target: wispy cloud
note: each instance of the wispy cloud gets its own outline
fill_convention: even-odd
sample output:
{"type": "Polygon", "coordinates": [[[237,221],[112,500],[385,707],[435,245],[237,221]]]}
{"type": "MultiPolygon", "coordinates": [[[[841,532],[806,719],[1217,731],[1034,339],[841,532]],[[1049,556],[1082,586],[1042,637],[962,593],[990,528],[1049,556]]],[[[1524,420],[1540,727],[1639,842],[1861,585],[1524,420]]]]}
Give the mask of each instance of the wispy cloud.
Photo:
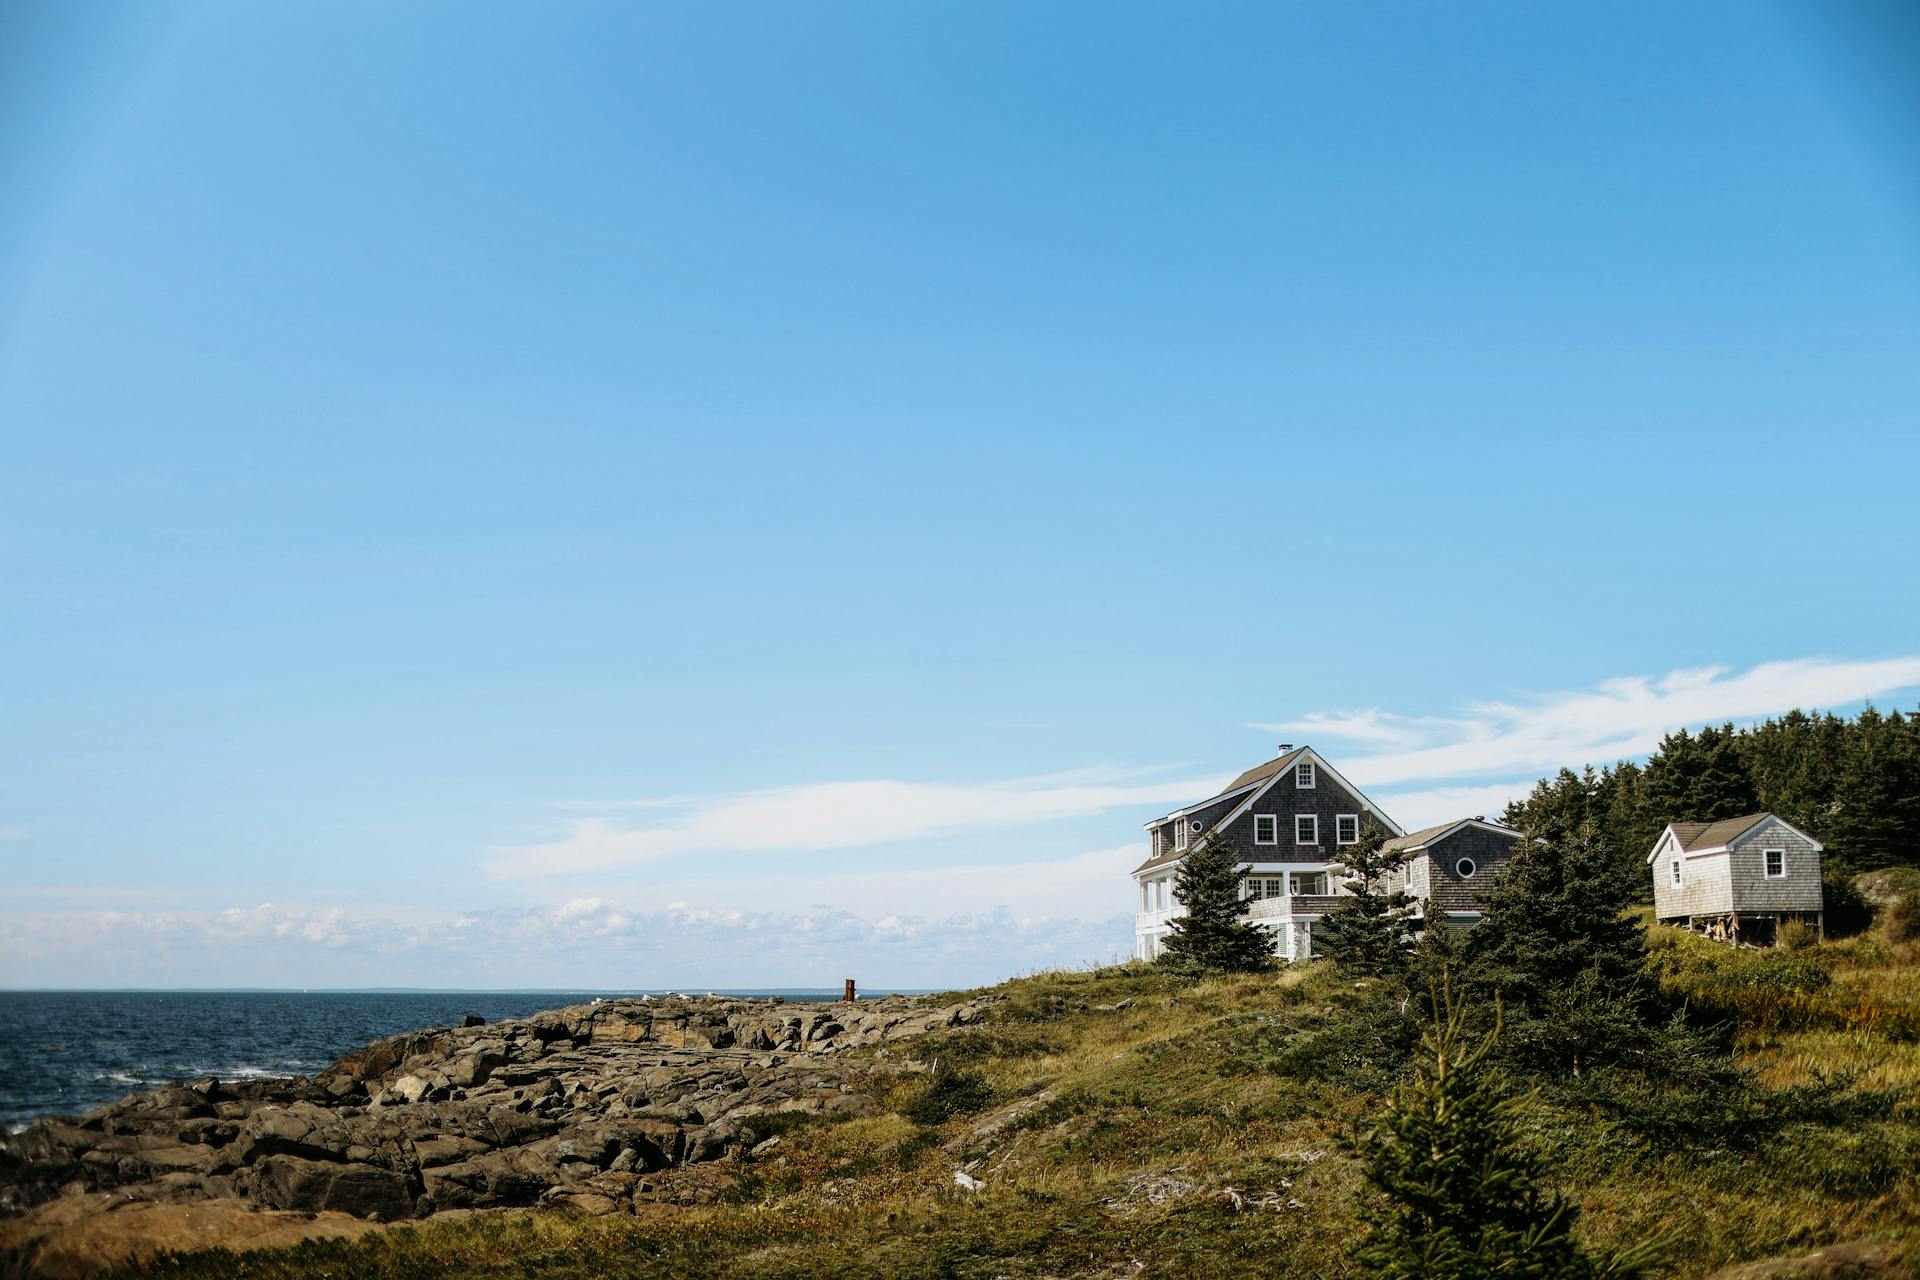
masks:
{"type": "Polygon", "coordinates": [[[23,839],[26,835],[26,829],[21,827],[0,827],[0,840],[23,839]]]}
{"type": "Polygon", "coordinates": [[[514,877],[607,871],[637,865],[671,855],[708,852],[821,851],[1032,825],[1203,795],[1219,784],[1217,777],[1141,780],[1129,770],[1099,775],[1084,772],[977,784],[951,784],[874,780],[817,783],[678,801],[673,819],[637,826],[621,826],[602,817],[576,818],[557,839],[494,849],[485,869],[496,877],[514,877]]]}
{"type": "Polygon", "coordinates": [[[1126,950],[1126,916],[1087,921],[1032,916],[1004,908],[973,912],[943,910],[872,915],[830,907],[777,911],[675,904],[647,907],[617,897],[593,895],[547,904],[476,911],[430,919],[262,904],[205,911],[44,913],[0,922],[0,972],[19,985],[219,985],[241,980],[253,985],[411,985],[486,988],[543,986],[611,989],[736,986],[829,986],[852,974],[870,986],[950,986],[989,982],[1022,970],[1109,960],[1126,950]]]}
{"type": "Polygon", "coordinates": [[[1344,742],[1382,749],[1342,758],[1341,769],[1358,784],[1379,786],[1418,781],[1448,782],[1522,770],[1545,772],[1562,767],[1645,756],[1665,733],[1682,726],[1757,719],[1791,709],[1848,705],[1920,686],[1920,655],[1871,661],[1841,661],[1818,657],[1761,664],[1739,672],[1725,667],[1680,669],[1659,677],[1631,676],[1609,680],[1591,689],[1548,694],[1521,702],[1485,702],[1454,718],[1409,717],[1378,710],[1316,712],[1288,722],[1252,727],[1304,740],[1344,742]]]}

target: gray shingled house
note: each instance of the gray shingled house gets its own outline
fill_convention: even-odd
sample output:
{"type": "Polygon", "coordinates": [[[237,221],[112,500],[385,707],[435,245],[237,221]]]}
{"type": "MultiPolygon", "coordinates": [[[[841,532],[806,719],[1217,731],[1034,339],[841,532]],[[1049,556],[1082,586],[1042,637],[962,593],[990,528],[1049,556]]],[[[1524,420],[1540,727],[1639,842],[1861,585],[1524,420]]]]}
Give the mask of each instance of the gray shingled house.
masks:
{"type": "Polygon", "coordinates": [[[1439,923],[1457,929],[1476,924],[1486,910],[1496,879],[1502,874],[1523,836],[1521,832],[1478,816],[1433,826],[1386,841],[1382,848],[1403,855],[1403,862],[1388,878],[1387,889],[1405,891],[1415,902],[1419,919],[1428,925],[1439,923]]]}
{"type": "Polygon", "coordinates": [[[1770,945],[1776,940],[1780,922],[1797,918],[1823,930],[1823,900],[1820,859],[1822,844],[1775,814],[1762,812],[1714,822],[1674,822],[1665,827],[1647,858],[1653,876],[1656,916],[1661,922],[1682,925],[1728,941],[1770,945]]]}

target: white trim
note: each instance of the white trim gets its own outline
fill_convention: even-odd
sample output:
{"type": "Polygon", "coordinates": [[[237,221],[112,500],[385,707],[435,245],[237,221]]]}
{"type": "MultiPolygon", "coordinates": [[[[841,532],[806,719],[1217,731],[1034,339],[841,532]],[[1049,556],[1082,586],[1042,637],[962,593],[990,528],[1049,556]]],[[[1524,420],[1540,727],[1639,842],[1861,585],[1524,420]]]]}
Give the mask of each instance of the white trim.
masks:
{"type": "Polygon", "coordinates": [[[1278,814],[1254,814],[1253,819],[1253,843],[1257,846],[1275,846],[1279,844],[1277,833],[1278,814]],[[1271,824],[1268,838],[1263,840],[1260,835],[1261,829],[1260,825],[1263,820],[1271,824]]]}
{"type": "Polygon", "coordinates": [[[1399,847],[1393,851],[1409,855],[1429,849],[1447,839],[1463,828],[1472,827],[1497,834],[1520,838],[1524,838],[1524,832],[1499,824],[1473,818],[1459,820],[1418,844],[1399,847]]]}
{"type": "Polygon", "coordinates": [[[1335,846],[1348,846],[1358,844],[1360,840],[1362,826],[1359,814],[1335,814],[1335,846]],[[1343,838],[1341,834],[1341,823],[1350,819],[1353,824],[1353,834],[1351,839],[1343,838]]]}
{"type": "Polygon", "coordinates": [[[1670,877],[1670,887],[1678,889],[1684,887],[1684,876],[1683,872],[1684,858],[1676,855],[1672,858],[1670,877]]]}
{"type": "Polygon", "coordinates": [[[1296,761],[1293,766],[1294,784],[1297,790],[1317,789],[1317,783],[1318,771],[1312,759],[1303,758],[1296,761]],[[1303,784],[1300,780],[1300,773],[1303,768],[1308,771],[1308,780],[1303,784]]]}
{"type": "Polygon", "coordinates": [[[1762,859],[1763,879],[1783,879],[1788,877],[1788,871],[1787,854],[1785,848],[1762,848],[1762,859]],[[1778,853],[1780,862],[1780,871],[1776,874],[1769,868],[1767,860],[1769,856],[1778,853]]]}
{"type": "Polygon", "coordinates": [[[1186,821],[1183,817],[1175,822],[1175,838],[1174,849],[1178,851],[1186,849],[1188,845],[1188,826],[1186,821]]]}
{"type": "MultiPolygon", "coordinates": [[[[1744,843],[1767,828],[1770,823],[1777,823],[1809,843],[1815,853],[1824,852],[1824,845],[1777,814],[1768,812],[1761,820],[1727,842],[1717,846],[1682,851],[1689,857],[1725,852],[1734,845],[1744,843]]],[[[1650,865],[1661,851],[1661,842],[1671,837],[1678,846],[1679,840],[1673,824],[1669,823],[1664,829],[1646,860],[1650,865]]]]}
{"type": "Polygon", "coordinates": [[[1320,842],[1318,831],[1318,815],[1311,813],[1294,815],[1295,834],[1293,842],[1295,846],[1318,846],[1320,842]],[[1305,840],[1300,839],[1300,823],[1303,818],[1313,823],[1313,833],[1312,838],[1305,840]]]}
{"type": "Polygon", "coordinates": [[[1457,859],[1453,869],[1456,875],[1461,879],[1469,879],[1479,870],[1477,862],[1472,857],[1462,857],[1457,859]],[[1463,867],[1468,869],[1462,871],[1463,867]]]}
{"type": "MultiPolygon", "coordinates": [[[[1363,805],[1363,811],[1375,817],[1396,837],[1406,835],[1405,830],[1367,796],[1343,777],[1336,769],[1309,747],[1303,747],[1298,749],[1303,757],[1310,755],[1316,764],[1316,772],[1329,774],[1350,794],[1363,805]]],[[[1229,826],[1249,811],[1277,781],[1287,773],[1283,770],[1272,775],[1249,797],[1216,824],[1216,831],[1229,826]]]]}

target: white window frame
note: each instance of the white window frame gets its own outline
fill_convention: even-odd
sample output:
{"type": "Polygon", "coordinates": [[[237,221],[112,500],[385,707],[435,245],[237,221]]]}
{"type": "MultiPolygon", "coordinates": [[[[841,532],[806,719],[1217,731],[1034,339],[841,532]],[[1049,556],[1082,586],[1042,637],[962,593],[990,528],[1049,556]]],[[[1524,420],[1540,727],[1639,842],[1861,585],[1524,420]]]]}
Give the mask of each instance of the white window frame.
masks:
{"type": "Polygon", "coordinates": [[[1277,823],[1277,814],[1254,814],[1253,819],[1254,845],[1269,846],[1278,846],[1277,823]],[[1266,824],[1267,830],[1266,838],[1261,838],[1262,823],[1266,824]]]}
{"type": "Polygon", "coordinates": [[[1471,878],[1478,869],[1477,864],[1471,857],[1462,857],[1455,862],[1454,869],[1456,875],[1463,879],[1471,878]]]}
{"type": "Polygon", "coordinates": [[[1317,814],[1295,814],[1294,818],[1295,824],[1295,846],[1311,845],[1316,847],[1319,843],[1317,814]],[[1312,832],[1310,838],[1304,840],[1300,839],[1301,823],[1303,819],[1312,824],[1312,832]]]}
{"type": "Polygon", "coordinates": [[[1336,845],[1352,845],[1359,843],[1361,827],[1359,814],[1336,814],[1336,845]],[[1342,834],[1344,823],[1352,822],[1352,834],[1350,838],[1342,834]]]}
{"type": "Polygon", "coordinates": [[[1788,871],[1786,851],[1784,848],[1768,848],[1762,850],[1763,879],[1782,879],[1787,877],[1788,871]],[[1770,869],[1768,859],[1774,855],[1778,855],[1780,868],[1777,873],[1770,869]]]}
{"type": "Polygon", "coordinates": [[[1683,878],[1682,859],[1676,856],[1671,861],[1671,883],[1674,888],[1683,887],[1683,878]]]}
{"type": "Polygon", "coordinates": [[[1324,871],[1309,872],[1301,871],[1289,872],[1285,878],[1287,882],[1289,895],[1328,896],[1328,885],[1324,882],[1328,873],[1324,871]],[[1303,880],[1318,881],[1316,893],[1314,884],[1310,884],[1305,888],[1301,888],[1298,882],[1303,880]]]}
{"type": "Polygon", "coordinates": [[[1308,760],[1298,762],[1295,767],[1295,784],[1297,790],[1317,789],[1317,770],[1314,761],[1308,760]]]}
{"type": "Polygon", "coordinates": [[[1178,850],[1187,848],[1188,838],[1188,832],[1187,821],[1184,817],[1175,821],[1175,849],[1178,850]]]}

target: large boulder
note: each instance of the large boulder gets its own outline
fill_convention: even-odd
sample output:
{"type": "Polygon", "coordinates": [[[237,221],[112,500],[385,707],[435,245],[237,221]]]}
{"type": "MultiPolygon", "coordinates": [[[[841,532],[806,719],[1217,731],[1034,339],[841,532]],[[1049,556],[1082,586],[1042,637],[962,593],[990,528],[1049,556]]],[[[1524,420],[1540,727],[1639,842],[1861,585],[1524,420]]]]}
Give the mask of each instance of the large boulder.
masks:
{"type": "Polygon", "coordinates": [[[261,1160],[254,1169],[253,1182],[255,1197],[270,1208],[344,1212],[360,1218],[396,1219],[411,1216],[415,1198],[409,1179],[402,1173],[368,1164],[324,1162],[286,1155],[271,1155],[261,1160]]]}

